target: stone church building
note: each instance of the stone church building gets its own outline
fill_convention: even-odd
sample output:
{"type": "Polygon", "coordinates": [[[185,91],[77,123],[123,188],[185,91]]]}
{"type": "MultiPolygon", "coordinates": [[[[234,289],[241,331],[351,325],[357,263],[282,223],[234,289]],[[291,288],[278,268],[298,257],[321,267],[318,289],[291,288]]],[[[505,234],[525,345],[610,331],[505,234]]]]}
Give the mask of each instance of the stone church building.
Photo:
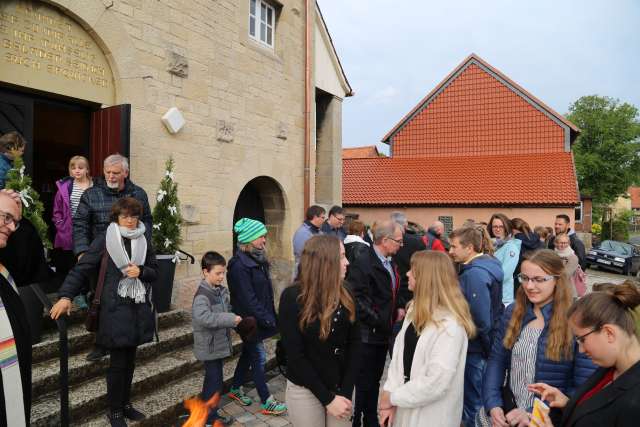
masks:
{"type": "MultiPolygon", "coordinates": [[[[0,133],[18,129],[29,142],[24,161],[49,212],[55,192],[55,180],[66,175],[69,157],[79,154],[89,157],[94,177],[101,175],[103,157],[117,151],[131,158],[131,179],[146,190],[152,205],[169,155],[175,159],[175,174],[185,223],[182,248],[198,259],[206,250],[217,250],[230,257],[233,245],[232,225],[239,217],[248,216],[264,220],[269,228],[268,250],[273,261],[276,281],[290,277],[292,252],[291,235],[302,220],[306,205],[316,203],[328,206],[341,203],[341,102],[352,93],[316,1],[292,0],[219,0],[213,1],[134,0],[3,0],[0,5],[0,133]],[[185,123],[170,130],[161,120],[170,110],[181,115],[185,123]]],[[[173,302],[183,306],[189,305],[200,274],[198,265],[179,264],[173,302]]]]}

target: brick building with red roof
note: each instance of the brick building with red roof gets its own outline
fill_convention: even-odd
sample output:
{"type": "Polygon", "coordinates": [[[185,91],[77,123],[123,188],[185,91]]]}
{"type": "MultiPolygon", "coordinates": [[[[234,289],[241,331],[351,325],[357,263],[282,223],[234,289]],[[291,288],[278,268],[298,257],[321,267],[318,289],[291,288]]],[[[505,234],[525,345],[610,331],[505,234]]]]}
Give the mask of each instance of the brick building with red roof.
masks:
{"type": "Polygon", "coordinates": [[[386,134],[382,140],[390,146],[390,157],[343,159],[343,205],[367,223],[385,217],[392,211],[404,211],[410,220],[427,225],[440,218],[448,228],[461,226],[465,220],[488,221],[493,212],[502,212],[511,217],[521,217],[532,225],[552,225],[557,214],[564,213],[574,219],[574,209],[581,205],[571,146],[580,131],[577,127],[473,53],[457,67],[386,134]]]}

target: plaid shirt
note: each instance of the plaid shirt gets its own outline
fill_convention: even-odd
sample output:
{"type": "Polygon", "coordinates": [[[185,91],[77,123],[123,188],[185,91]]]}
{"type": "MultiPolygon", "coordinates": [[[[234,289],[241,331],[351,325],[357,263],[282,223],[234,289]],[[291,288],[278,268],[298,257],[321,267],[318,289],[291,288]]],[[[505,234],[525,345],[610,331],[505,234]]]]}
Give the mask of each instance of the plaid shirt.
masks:
{"type": "Polygon", "coordinates": [[[107,188],[104,178],[94,179],[94,185],[83,193],[73,220],[73,233],[74,253],[78,255],[86,251],[94,238],[105,232],[109,224],[112,205],[119,199],[125,197],[133,197],[142,203],[143,211],[141,220],[145,224],[147,241],[151,243],[152,217],[147,195],[143,189],[126,179],[123,191],[107,188]]]}

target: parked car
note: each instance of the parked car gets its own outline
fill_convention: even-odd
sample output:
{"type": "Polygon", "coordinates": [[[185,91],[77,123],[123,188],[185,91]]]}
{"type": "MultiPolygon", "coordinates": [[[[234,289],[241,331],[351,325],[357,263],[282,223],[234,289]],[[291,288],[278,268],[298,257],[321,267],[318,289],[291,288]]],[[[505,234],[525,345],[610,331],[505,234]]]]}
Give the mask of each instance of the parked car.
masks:
{"type": "Polygon", "coordinates": [[[631,237],[628,242],[630,244],[637,247],[640,247],[640,236],[633,236],[635,237],[631,237]]]}
{"type": "Polygon", "coordinates": [[[640,248],[634,246],[630,244],[618,241],[610,240],[604,240],[597,246],[588,251],[586,255],[587,266],[593,265],[627,275],[636,274],[640,271],[640,248]]]}

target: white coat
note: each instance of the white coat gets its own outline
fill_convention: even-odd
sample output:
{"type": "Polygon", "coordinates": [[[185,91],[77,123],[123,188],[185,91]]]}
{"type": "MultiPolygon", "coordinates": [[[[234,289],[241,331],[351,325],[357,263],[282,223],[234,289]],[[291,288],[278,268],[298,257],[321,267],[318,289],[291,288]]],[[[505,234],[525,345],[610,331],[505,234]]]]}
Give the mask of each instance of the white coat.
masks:
{"type": "Polygon", "coordinates": [[[405,383],[403,361],[405,331],[410,323],[407,316],[395,341],[392,359],[383,389],[389,392],[391,404],[397,407],[393,427],[415,427],[429,425],[441,427],[460,427],[463,405],[464,375],[468,338],[464,329],[450,313],[441,313],[439,326],[432,324],[426,327],[419,336],[411,367],[410,380],[405,383]]]}

